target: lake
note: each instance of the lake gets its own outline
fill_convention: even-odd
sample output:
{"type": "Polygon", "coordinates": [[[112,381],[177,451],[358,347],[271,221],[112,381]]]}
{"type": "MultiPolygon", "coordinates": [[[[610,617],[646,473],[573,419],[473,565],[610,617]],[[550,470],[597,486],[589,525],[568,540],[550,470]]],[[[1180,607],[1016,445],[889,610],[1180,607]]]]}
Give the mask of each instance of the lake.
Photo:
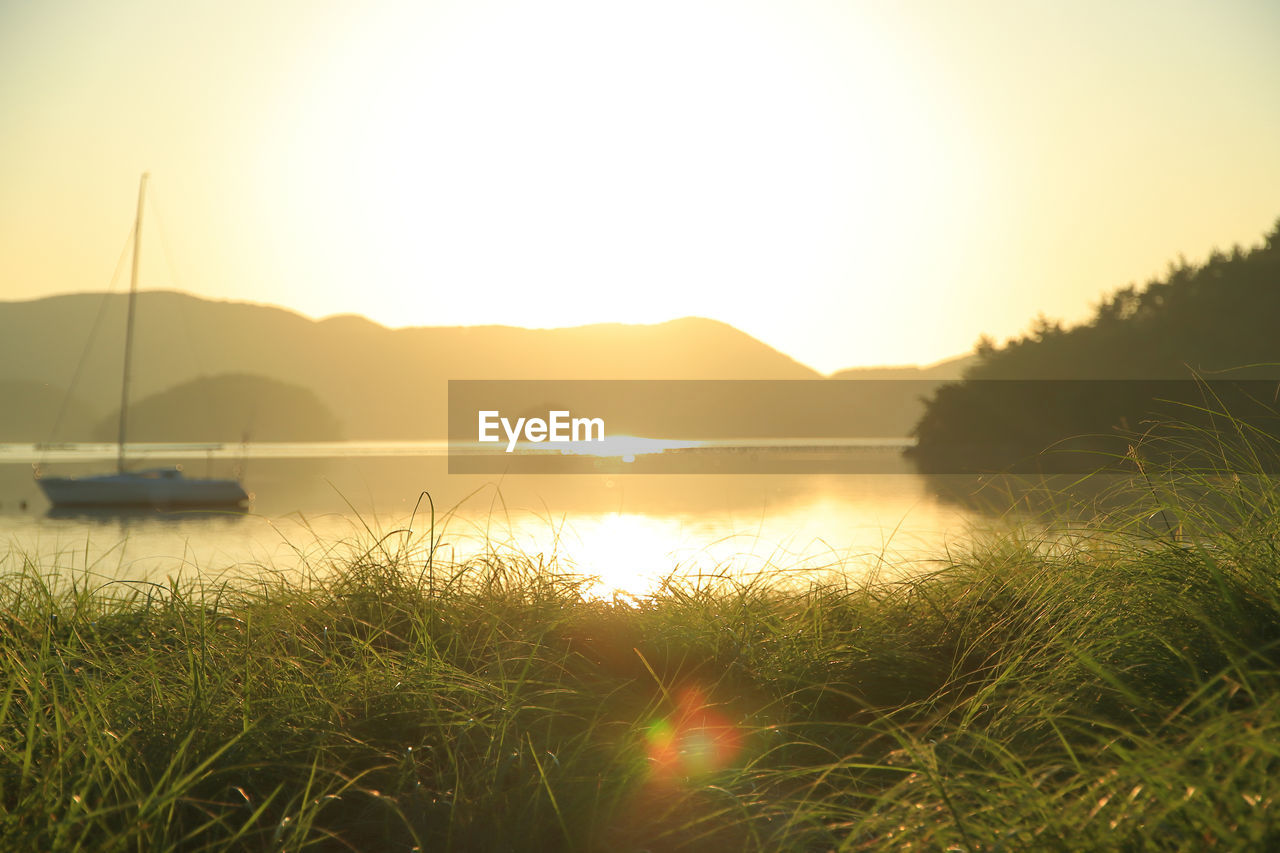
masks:
{"type": "Polygon", "coordinates": [[[0,572],[14,572],[29,557],[43,570],[66,575],[86,570],[102,578],[158,579],[174,575],[318,571],[385,538],[384,548],[414,547],[420,555],[433,540],[442,559],[460,560],[488,549],[512,549],[542,562],[598,577],[597,594],[644,594],[669,574],[786,572],[778,577],[809,578],[836,571],[862,578],[927,570],[946,547],[966,540],[974,528],[988,529],[992,521],[940,493],[964,490],[964,483],[940,484],[920,476],[900,454],[901,442],[881,446],[875,473],[744,474],[722,475],[594,473],[571,475],[451,475],[443,442],[342,442],[336,443],[225,445],[142,445],[129,448],[134,468],[180,463],[191,476],[240,476],[254,498],[247,513],[53,514],[34,481],[33,464],[49,475],[77,475],[112,470],[116,456],[114,444],[43,447],[0,443],[0,572]],[[428,501],[418,498],[426,490],[435,504],[435,529],[428,501]]]}

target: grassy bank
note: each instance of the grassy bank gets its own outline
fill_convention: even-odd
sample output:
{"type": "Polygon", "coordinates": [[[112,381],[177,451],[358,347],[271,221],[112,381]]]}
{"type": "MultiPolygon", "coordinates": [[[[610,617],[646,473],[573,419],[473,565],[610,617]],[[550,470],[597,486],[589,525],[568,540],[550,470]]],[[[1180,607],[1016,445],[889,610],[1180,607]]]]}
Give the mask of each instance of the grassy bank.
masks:
{"type": "Polygon", "coordinates": [[[675,582],[639,605],[583,600],[588,582],[509,555],[447,565],[425,547],[373,546],[318,580],[141,584],[45,580],[38,564],[8,574],[0,591],[0,847],[7,850],[326,849],[389,850],[902,850],[1263,849],[1280,845],[1280,503],[1267,481],[1143,473],[1123,508],[1070,538],[1004,538],[945,556],[935,569],[906,582],[783,590],[711,580],[675,582]]]}

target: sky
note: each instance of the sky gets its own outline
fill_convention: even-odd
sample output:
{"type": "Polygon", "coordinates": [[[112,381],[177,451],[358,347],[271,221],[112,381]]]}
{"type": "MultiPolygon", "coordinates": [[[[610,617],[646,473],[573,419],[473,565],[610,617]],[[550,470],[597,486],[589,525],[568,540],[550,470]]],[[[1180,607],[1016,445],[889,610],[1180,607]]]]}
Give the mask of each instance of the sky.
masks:
{"type": "Polygon", "coordinates": [[[1061,3],[832,0],[455,0],[402,2],[86,0],[0,1],[0,300],[107,289],[130,234],[140,173],[151,172],[141,286],[286,306],[313,317],[356,312],[389,326],[483,324],[553,327],[612,321],[650,323],[694,314],[725,321],[823,372],[856,365],[927,363],[969,351],[982,333],[1001,340],[1027,329],[1036,314],[1078,323],[1105,292],[1162,275],[1171,261],[1259,243],[1280,217],[1280,10],[1272,0],[1075,0],[1061,3]]]}

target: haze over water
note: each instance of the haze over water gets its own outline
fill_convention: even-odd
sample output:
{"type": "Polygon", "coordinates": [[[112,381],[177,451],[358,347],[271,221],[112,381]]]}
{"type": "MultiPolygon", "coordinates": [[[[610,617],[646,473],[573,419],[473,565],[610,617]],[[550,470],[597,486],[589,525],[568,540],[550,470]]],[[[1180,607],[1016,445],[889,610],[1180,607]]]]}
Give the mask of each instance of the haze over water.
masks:
{"type": "MultiPolygon", "coordinates": [[[[426,489],[435,503],[436,559],[446,563],[496,549],[599,578],[595,594],[645,594],[665,576],[725,573],[745,577],[757,572],[784,570],[772,580],[821,578],[831,571],[888,575],[919,570],[983,519],[941,499],[903,462],[901,473],[853,475],[597,475],[492,477],[448,475],[447,460],[428,444],[350,443],[341,458],[318,456],[334,446],[297,444],[276,450],[294,458],[249,458],[236,462],[191,449],[179,453],[189,474],[228,474],[228,466],[243,466],[244,483],[256,495],[248,513],[46,514],[47,506],[31,481],[31,445],[0,445],[0,540],[7,542],[10,562],[24,554],[64,574],[87,568],[104,578],[163,579],[181,573],[253,575],[262,572],[326,571],[330,561],[365,552],[381,540],[390,553],[406,548],[423,560],[432,537],[431,505],[418,497],[426,489]]],[[[50,466],[71,473],[113,449],[106,445],[90,450],[66,451],[50,466]]]]}

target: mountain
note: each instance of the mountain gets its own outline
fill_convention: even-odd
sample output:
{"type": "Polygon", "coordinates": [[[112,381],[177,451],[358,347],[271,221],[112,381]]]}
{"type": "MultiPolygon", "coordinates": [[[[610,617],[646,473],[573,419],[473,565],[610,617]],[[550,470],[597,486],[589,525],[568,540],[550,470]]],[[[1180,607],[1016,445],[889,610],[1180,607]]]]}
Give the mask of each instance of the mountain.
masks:
{"type": "MultiPolygon", "coordinates": [[[[134,441],[235,442],[248,437],[260,441],[323,441],[343,438],[339,422],[314,393],[301,387],[258,376],[238,374],[225,374],[192,380],[135,402],[129,407],[129,438],[134,441]]],[[[94,436],[97,440],[111,441],[117,438],[118,411],[98,423],[94,436]]]]}
{"type": "Polygon", "coordinates": [[[925,413],[927,399],[944,383],[959,380],[963,374],[975,361],[973,354],[955,357],[925,366],[882,366],[845,369],[832,374],[830,379],[840,381],[856,381],[864,383],[864,388],[850,399],[863,398],[863,404],[855,406],[857,410],[866,413],[864,417],[874,417],[878,428],[873,433],[879,436],[907,436],[925,413]]]}
{"type": "Polygon", "coordinates": [[[35,381],[3,380],[0,385],[0,442],[32,442],[52,440],[67,440],[69,436],[87,438],[93,425],[101,416],[101,410],[88,406],[83,400],[69,396],[63,387],[35,381]]]}
{"type": "MultiPolygon", "coordinates": [[[[388,328],[358,316],[339,316],[317,321],[278,307],[206,299],[170,291],[143,291],[137,302],[134,348],[133,399],[139,400],[210,375],[251,375],[309,390],[341,423],[344,436],[354,439],[412,439],[444,436],[447,383],[449,379],[819,379],[818,373],[727,324],[690,317],[653,325],[603,324],[561,329],[527,329],[501,326],[388,328]]],[[[38,383],[65,389],[80,370],[73,392],[91,410],[108,413],[118,407],[126,296],[87,293],[0,303],[0,382],[38,383]]],[[[12,406],[0,408],[0,421],[12,419],[12,406]]],[[[34,441],[50,439],[44,432],[26,437],[34,441]]]]}
{"type": "Polygon", "coordinates": [[[832,374],[829,378],[843,380],[888,380],[953,381],[961,379],[964,372],[976,362],[976,357],[970,354],[945,359],[930,365],[882,366],[848,368],[832,374]]]}

